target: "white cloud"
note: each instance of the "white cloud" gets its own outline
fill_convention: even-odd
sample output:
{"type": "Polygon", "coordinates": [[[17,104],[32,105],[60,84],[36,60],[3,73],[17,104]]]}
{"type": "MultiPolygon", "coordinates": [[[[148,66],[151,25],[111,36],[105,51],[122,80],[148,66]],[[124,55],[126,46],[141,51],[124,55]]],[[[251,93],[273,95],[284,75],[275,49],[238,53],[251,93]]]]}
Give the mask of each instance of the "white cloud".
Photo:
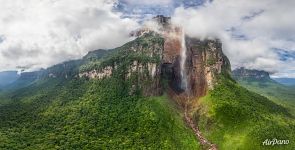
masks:
{"type": "Polygon", "coordinates": [[[79,58],[87,53],[88,51],[103,48],[107,49],[119,46],[130,40],[129,35],[130,31],[135,29],[138,25],[136,22],[130,19],[124,19],[120,18],[120,13],[112,12],[113,4],[113,0],[62,0],[12,0],[0,0],[0,35],[1,39],[0,46],[0,70],[14,69],[18,66],[26,66],[32,69],[37,69],[43,67],[47,67],[60,62],[71,59],[79,58]]]}
{"type": "Polygon", "coordinates": [[[234,68],[243,66],[249,68],[266,70],[272,72],[289,72],[295,64],[294,59],[286,61],[281,61],[277,51],[272,48],[276,48],[283,49],[290,52],[295,52],[295,20],[293,19],[295,12],[295,1],[291,0],[287,0],[283,2],[278,0],[226,0],[216,0],[211,3],[207,3],[203,6],[196,9],[191,8],[187,9],[181,7],[176,9],[173,19],[174,23],[183,25],[188,35],[202,39],[209,38],[220,38],[223,43],[224,52],[229,57],[234,68]]]}
{"type": "MultiPolygon", "coordinates": [[[[121,13],[112,11],[114,0],[27,0],[0,0],[0,70],[14,69],[18,66],[26,66],[32,69],[36,69],[49,66],[67,60],[81,57],[91,50],[102,48],[112,48],[123,44],[129,40],[128,33],[139,26],[133,19],[120,19],[121,13]]],[[[220,38],[223,43],[224,51],[231,61],[233,68],[243,66],[255,69],[261,69],[273,72],[280,75],[292,74],[294,72],[295,58],[289,58],[282,62],[275,48],[281,49],[294,54],[295,48],[295,20],[293,19],[295,12],[295,1],[291,0],[285,0],[284,2],[277,0],[214,0],[213,2],[209,2],[197,8],[177,8],[173,16],[173,22],[182,25],[190,36],[202,38],[220,38]],[[239,35],[244,35],[238,39],[239,35]]],[[[135,0],[120,0],[131,5],[147,5],[146,7],[153,5],[159,5],[164,6],[176,3],[171,0],[145,0],[141,1],[135,0]]]]}

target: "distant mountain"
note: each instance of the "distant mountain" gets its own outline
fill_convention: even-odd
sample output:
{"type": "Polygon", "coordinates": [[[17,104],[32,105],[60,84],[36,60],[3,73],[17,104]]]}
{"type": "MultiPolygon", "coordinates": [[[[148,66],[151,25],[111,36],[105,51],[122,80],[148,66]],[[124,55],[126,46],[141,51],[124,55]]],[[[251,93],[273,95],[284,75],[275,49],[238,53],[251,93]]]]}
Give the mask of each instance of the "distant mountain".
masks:
{"type": "Polygon", "coordinates": [[[0,72],[0,88],[8,85],[17,80],[20,76],[17,72],[18,71],[7,71],[3,72],[0,72]]]}
{"type": "Polygon", "coordinates": [[[273,78],[273,80],[277,81],[279,83],[289,86],[295,86],[295,78],[273,78]]]}
{"type": "Polygon", "coordinates": [[[251,81],[266,82],[273,82],[273,81],[270,77],[269,73],[265,71],[259,70],[254,70],[248,69],[241,67],[243,68],[236,69],[232,71],[232,76],[237,80],[243,80],[251,82],[251,81]]]}
{"type": "Polygon", "coordinates": [[[18,89],[23,88],[28,86],[38,79],[40,76],[40,72],[42,71],[36,71],[34,72],[25,72],[21,73],[21,74],[18,79],[11,83],[7,85],[6,85],[5,89],[6,91],[18,89]]]}

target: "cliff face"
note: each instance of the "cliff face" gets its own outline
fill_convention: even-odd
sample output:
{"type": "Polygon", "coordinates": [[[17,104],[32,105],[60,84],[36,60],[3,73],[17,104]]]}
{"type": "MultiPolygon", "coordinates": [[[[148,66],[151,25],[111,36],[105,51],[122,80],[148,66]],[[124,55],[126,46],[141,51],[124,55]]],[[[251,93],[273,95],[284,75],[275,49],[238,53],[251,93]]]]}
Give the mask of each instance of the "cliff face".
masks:
{"type": "Polygon", "coordinates": [[[124,77],[124,80],[132,80],[133,85],[131,89],[142,89],[144,95],[148,96],[161,95],[164,90],[168,90],[178,95],[185,94],[196,98],[204,96],[208,90],[213,89],[218,80],[217,75],[224,73],[230,73],[230,64],[227,58],[223,53],[221,43],[217,40],[201,40],[185,36],[181,28],[173,25],[170,22],[170,18],[161,16],[157,16],[154,20],[158,22],[160,26],[158,33],[145,29],[136,33],[137,39],[128,43],[123,46],[113,50],[114,52],[97,63],[94,68],[89,68],[80,72],[79,77],[97,78],[100,79],[116,74],[120,69],[124,77]],[[187,88],[183,89],[182,84],[184,75],[186,76],[187,88]],[[185,49],[186,53],[186,59],[182,63],[182,53],[185,49]]]}
{"type": "Polygon", "coordinates": [[[186,42],[188,51],[186,66],[188,74],[189,86],[189,90],[191,90],[192,95],[199,97],[204,96],[208,90],[212,90],[217,83],[217,76],[222,73],[229,74],[231,69],[230,67],[230,63],[226,56],[222,53],[222,46],[219,40],[209,40],[201,41],[197,39],[190,38],[186,38],[186,42]]]}
{"type": "Polygon", "coordinates": [[[142,35],[135,40],[113,50],[114,51],[100,60],[96,60],[82,66],[83,69],[79,72],[79,77],[102,79],[114,76],[130,83],[130,94],[140,90],[142,91],[143,95],[147,96],[160,95],[163,93],[163,88],[161,82],[161,63],[164,46],[164,39],[158,34],[154,32],[149,32],[142,35]]]}
{"type": "MultiPolygon", "coordinates": [[[[201,41],[197,39],[187,37],[185,38],[187,51],[186,52],[186,59],[184,67],[188,85],[186,90],[181,88],[181,81],[182,81],[180,64],[181,62],[180,52],[170,53],[164,53],[162,57],[174,58],[167,61],[163,60],[163,75],[167,78],[169,82],[170,92],[169,92],[172,98],[179,97],[175,99],[180,106],[190,106],[199,98],[206,95],[208,91],[214,89],[214,87],[218,82],[218,76],[222,74],[230,74],[230,64],[227,58],[222,51],[222,47],[221,43],[217,40],[207,40],[201,41]],[[187,103],[187,98],[194,100],[189,102],[192,104],[187,103]]],[[[175,43],[175,46],[170,47],[178,47],[178,43],[175,43]]]]}
{"type": "Polygon", "coordinates": [[[222,51],[222,43],[218,40],[206,40],[202,41],[198,39],[185,36],[181,28],[176,26],[171,25],[167,25],[167,23],[170,18],[162,19],[158,19],[158,17],[164,17],[159,15],[156,20],[165,20],[165,23],[160,22],[159,24],[163,24],[162,29],[162,34],[165,40],[164,47],[162,63],[162,67],[164,76],[168,79],[170,88],[175,92],[179,94],[185,92],[190,96],[195,97],[200,97],[206,95],[206,91],[213,89],[215,84],[217,83],[217,76],[222,73],[230,74],[231,69],[229,61],[222,51]],[[183,50],[182,46],[182,42],[185,42],[186,54],[186,59],[184,63],[184,71],[188,85],[186,91],[181,87],[181,81],[184,80],[181,76],[181,59],[181,54],[183,50]]]}

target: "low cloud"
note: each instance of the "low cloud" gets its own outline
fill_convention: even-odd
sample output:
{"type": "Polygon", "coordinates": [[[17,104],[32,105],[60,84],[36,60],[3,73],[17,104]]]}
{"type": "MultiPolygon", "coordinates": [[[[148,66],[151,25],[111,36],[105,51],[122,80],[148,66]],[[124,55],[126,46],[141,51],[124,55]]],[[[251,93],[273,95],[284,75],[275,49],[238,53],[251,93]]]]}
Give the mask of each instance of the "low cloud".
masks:
{"type": "Polygon", "coordinates": [[[282,2],[278,0],[262,0],[258,1],[254,0],[215,0],[217,1],[208,2],[198,8],[186,8],[180,7],[175,10],[173,21],[175,23],[183,26],[189,36],[196,37],[203,39],[208,38],[217,38],[222,39],[224,51],[231,61],[233,68],[242,67],[265,70],[272,72],[290,72],[295,64],[294,59],[282,60],[278,50],[283,48],[285,51],[294,52],[295,50],[295,20],[293,19],[295,12],[295,1],[289,0],[282,2]]]}
{"type": "Polygon", "coordinates": [[[138,23],[128,18],[123,19],[119,16],[123,15],[112,11],[114,1],[110,0],[74,0],[76,1],[68,0],[59,1],[55,0],[13,0],[2,0],[0,7],[0,66],[1,70],[16,69],[17,66],[29,66],[31,70],[47,67],[62,62],[66,60],[80,58],[89,51],[102,48],[107,49],[119,46],[130,40],[129,33],[138,27],[138,23]]]}

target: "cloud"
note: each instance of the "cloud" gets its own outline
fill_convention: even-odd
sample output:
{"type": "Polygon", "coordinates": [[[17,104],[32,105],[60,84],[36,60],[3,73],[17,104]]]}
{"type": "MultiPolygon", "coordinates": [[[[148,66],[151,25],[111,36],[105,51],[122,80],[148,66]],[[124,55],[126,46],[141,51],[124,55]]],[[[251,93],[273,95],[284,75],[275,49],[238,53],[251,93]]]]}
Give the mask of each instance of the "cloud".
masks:
{"type": "Polygon", "coordinates": [[[68,0],[25,0],[27,1],[19,0],[1,0],[0,11],[0,70],[5,70],[14,69],[18,66],[24,66],[28,67],[32,70],[50,66],[62,62],[66,60],[80,58],[89,51],[102,48],[107,49],[119,46],[130,40],[129,35],[130,31],[135,29],[139,26],[135,21],[126,18],[122,19],[121,13],[112,11],[114,2],[113,0],[74,0],[76,1],[68,0]]]}
{"type": "Polygon", "coordinates": [[[273,75],[283,76],[295,74],[295,41],[295,20],[293,19],[295,12],[295,1],[291,0],[285,0],[284,2],[277,0],[213,0],[192,0],[188,1],[166,0],[144,0],[140,1],[136,0],[62,0],[1,0],[0,11],[0,71],[14,69],[18,67],[30,68],[32,70],[47,67],[60,62],[67,60],[79,58],[84,55],[89,51],[101,48],[107,49],[119,46],[130,40],[129,35],[130,31],[136,29],[139,25],[135,20],[144,16],[153,16],[155,13],[168,14],[177,6],[172,18],[174,23],[182,25],[189,36],[196,37],[203,39],[208,38],[220,38],[223,43],[223,48],[225,53],[231,61],[233,68],[242,67],[265,70],[276,73],[273,75]],[[123,2],[118,9],[114,12],[114,3],[123,2]],[[197,7],[191,8],[195,3],[198,3],[197,7]],[[177,7],[182,4],[185,7],[177,7]],[[130,17],[121,17],[126,15],[130,17]]]}
{"type": "Polygon", "coordinates": [[[203,6],[197,8],[186,8],[180,7],[176,9],[173,18],[173,22],[177,24],[182,25],[189,36],[196,37],[203,39],[208,38],[220,38],[223,43],[223,47],[224,51],[231,61],[233,68],[242,67],[265,70],[272,72],[290,72],[295,64],[294,59],[283,60],[279,54],[278,49],[283,49],[292,54],[295,50],[295,20],[293,19],[293,14],[295,14],[295,1],[289,0],[282,2],[278,0],[262,0],[258,1],[254,0],[217,0],[205,3],[203,6]]]}

